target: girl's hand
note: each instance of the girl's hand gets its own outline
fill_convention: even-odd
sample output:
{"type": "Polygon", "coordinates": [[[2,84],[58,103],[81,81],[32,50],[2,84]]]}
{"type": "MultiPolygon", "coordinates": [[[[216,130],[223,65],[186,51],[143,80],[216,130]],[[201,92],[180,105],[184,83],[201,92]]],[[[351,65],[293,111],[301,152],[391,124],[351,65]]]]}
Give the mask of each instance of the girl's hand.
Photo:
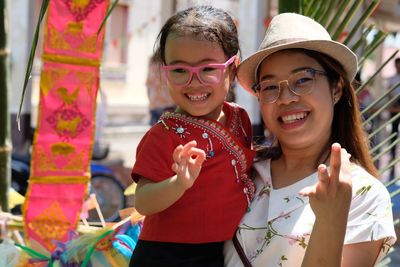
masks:
{"type": "Polygon", "coordinates": [[[171,168],[176,174],[175,182],[176,182],[185,190],[190,189],[200,173],[202,165],[206,158],[205,152],[201,149],[196,148],[197,142],[193,140],[185,144],[184,146],[180,145],[176,147],[173,153],[173,157],[174,161],[171,168]]]}
{"type": "Polygon", "coordinates": [[[331,148],[330,165],[330,173],[328,173],[327,166],[323,164],[318,166],[318,182],[316,185],[304,188],[300,192],[301,195],[309,197],[311,207],[318,221],[322,221],[331,224],[339,219],[347,221],[352,195],[352,187],[349,155],[345,149],[341,149],[341,147],[338,143],[334,143],[331,148]]]}

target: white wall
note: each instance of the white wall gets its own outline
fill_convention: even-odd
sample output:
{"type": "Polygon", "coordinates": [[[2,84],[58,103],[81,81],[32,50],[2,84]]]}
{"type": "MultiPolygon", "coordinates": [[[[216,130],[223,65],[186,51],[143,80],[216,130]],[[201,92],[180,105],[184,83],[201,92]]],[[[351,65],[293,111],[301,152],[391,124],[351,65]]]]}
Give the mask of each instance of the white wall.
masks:
{"type": "MultiPolygon", "coordinates": [[[[267,2],[263,0],[240,0],[240,8],[239,19],[240,23],[239,32],[240,41],[242,53],[242,58],[244,59],[256,51],[263,40],[265,32],[264,21],[267,15],[267,2]]],[[[245,108],[249,114],[252,124],[260,124],[261,121],[258,102],[255,97],[250,94],[242,88],[238,88],[236,92],[237,98],[237,103],[245,108]]]]}
{"type": "MultiPolygon", "coordinates": [[[[33,7],[33,1],[29,0],[10,0],[7,2],[8,6],[8,12],[10,29],[9,34],[9,45],[11,52],[10,58],[11,68],[11,101],[10,110],[13,114],[17,113],[20,101],[28,56],[32,38],[31,34],[32,30],[30,27],[32,24],[31,20],[33,15],[31,11],[33,7]]],[[[27,94],[24,102],[23,113],[29,113],[31,108],[30,97],[30,84],[27,89],[27,94]]]]}

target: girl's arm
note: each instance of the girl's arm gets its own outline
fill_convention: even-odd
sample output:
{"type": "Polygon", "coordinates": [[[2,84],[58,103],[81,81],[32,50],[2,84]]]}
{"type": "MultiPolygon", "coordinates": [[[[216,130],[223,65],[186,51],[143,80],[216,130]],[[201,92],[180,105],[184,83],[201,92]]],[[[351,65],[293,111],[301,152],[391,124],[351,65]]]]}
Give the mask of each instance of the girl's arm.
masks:
{"type": "MultiPolygon", "coordinates": [[[[343,246],[352,195],[352,189],[349,157],[346,151],[341,148],[339,144],[333,144],[331,149],[330,170],[329,174],[326,166],[322,164],[318,167],[318,174],[319,182],[314,186],[303,189],[300,193],[309,196],[311,208],[316,216],[316,218],[302,266],[311,267],[323,266],[325,267],[342,266],[342,257],[343,246]]],[[[343,265],[344,266],[354,266],[352,265],[343,265]]],[[[343,256],[348,254],[345,252],[343,256]]]]}
{"type": "Polygon", "coordinates": [[[200,173],[202,165],[206,157],[203,150],[196,148],[196,141],[191,141],[183,146],[181,145],[176,148],[173,153],[174,162],[171,169],[177,174],[161,182],[153,182],[145,178],[140,178],[135,191],[135,207],[138,212],[143,215],[148,215],[163,211],[164,210],[176,202],[184,193],[187,189],[191,188],[200,173]]]}

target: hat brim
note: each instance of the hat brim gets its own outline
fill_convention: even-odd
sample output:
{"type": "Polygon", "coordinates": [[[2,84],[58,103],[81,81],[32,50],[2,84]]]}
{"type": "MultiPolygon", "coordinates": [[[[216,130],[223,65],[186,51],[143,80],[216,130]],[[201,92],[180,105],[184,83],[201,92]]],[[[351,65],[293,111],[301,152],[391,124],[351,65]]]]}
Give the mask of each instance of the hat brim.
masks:
{"type": "Polygon", "coordinates": [[[336,60],[342,65],[347,75],[348,80],[351,82],[354,78],[357,72],[357,57],[349,48],[339,42],[328,40],[306,40],[302,41],[297,41],[274,46],[263,49],[255,53],[240,63],[237,74],[238,80],[242,87],[255,96],[252,86],[256,83],[256,72],[259,66],[265,58],[274,53],[282,50],[298,48],[314,51],[327,55],[336,60]]]}

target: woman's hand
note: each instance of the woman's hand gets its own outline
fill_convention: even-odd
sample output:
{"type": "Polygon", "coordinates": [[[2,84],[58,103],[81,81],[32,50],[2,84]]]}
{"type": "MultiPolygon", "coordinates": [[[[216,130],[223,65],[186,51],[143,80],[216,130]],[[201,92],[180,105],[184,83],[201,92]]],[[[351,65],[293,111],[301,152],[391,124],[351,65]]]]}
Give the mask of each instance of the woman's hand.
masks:
{"type": "Polygon", "coordinates": [[[320,164],[318,167],[318,183],[313,186],[307,187],[300,191],[300,194],[309,197],[311,207],[317,218],[317,220],[321,220],[326,222],[331,223],[339,218],[346,218],[347,221],[352,195],[352,188],[349,155],[345,149],[341,148],[340,144],[334,143],[331,148],[330,165],[330,169],[329,173],[326,164],[320,164]]]}
{"type": "Polygon", "coordinates": [[[199,175],[201,170],[202,165],[206,158],[206,154],[202,149],[196,148],[197,142],[193,140],[189,142],[184,145],[180,145],[174,150],[173,155],[174,162],[172,165],[172,169],[176,174],[176,182],[185,190],[191,188],[193,184],[199,175]]]}
{"type": "Polygon", "coordinates": [[[316,217],[314,225],[303,262],[302,266],[309,267],[320,266],[333,267],[342,266],[342,256],[343,246],[346,230],[348,217],[352,196],[352,187],[349,155],[345,149],[341,149],[340,144],[334,143],[331,148],[330,165],[330,173],[327,168],[323,163],[318,168],[318,183],[313,186],[307,187],[301,190],[300,194],[309,197],[311,207],[316,217]]]}

